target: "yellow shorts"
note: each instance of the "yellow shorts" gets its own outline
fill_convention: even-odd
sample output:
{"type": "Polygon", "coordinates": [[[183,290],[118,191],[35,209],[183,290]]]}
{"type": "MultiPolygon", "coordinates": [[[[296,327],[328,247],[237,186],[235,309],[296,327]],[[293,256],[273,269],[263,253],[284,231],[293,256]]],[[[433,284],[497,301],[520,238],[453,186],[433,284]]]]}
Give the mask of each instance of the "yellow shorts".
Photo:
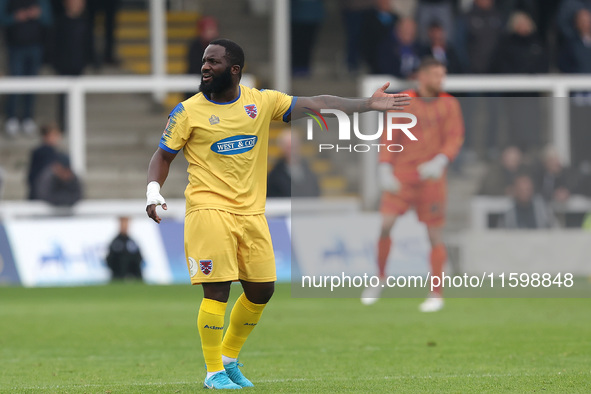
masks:
{"type": "Polygon", "coordinates": [[[200,284],[206,282],[221,282],[243,280],[254,282],[271,282],[276,280],[276,272],[274,254],[268,224],[264,214],[252,215],[237,215],[224,211],[212,209],[205,209],[191,212],[185,216],[185,251],[192,284],[200,284]]]}

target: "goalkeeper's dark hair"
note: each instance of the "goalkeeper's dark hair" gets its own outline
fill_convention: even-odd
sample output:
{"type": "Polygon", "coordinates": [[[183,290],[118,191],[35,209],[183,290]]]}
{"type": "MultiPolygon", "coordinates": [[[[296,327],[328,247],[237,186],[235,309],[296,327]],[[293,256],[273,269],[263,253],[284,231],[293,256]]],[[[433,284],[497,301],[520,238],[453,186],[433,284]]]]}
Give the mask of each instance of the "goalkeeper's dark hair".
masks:
{"type": "Polygon", "coordinates": [[[428,68],[436,66],[441,67],[446,67],[446,64],[431,56],[428,56],[421,59],[421,62],[418,68],[418,71],[422,71],[428,68]]]}
{"type": "Polygon", "coordinates": [[[245,58],[243,49],[236,42],[226,39],[217,39],[209,43],[212,45],[218,45],[224,47],[226,51],[225,56],[232,66],[236,65],[240,66],[240,71],[239,75],[242,76],[242,71],[244,67],[245,58]]]}

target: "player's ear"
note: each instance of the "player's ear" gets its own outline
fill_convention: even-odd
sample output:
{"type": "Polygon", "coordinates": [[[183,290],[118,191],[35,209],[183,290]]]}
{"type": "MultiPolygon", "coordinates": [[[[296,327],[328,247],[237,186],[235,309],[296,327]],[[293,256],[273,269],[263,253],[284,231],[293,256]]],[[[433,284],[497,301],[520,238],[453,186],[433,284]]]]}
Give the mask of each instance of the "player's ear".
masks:
{"type": "Polygon", "coordinates": [[[235,75],[238,75],[240,73],[241,69],[242,68],[238,65],[233,65],[231,68],[231,73],[235,75]]]}

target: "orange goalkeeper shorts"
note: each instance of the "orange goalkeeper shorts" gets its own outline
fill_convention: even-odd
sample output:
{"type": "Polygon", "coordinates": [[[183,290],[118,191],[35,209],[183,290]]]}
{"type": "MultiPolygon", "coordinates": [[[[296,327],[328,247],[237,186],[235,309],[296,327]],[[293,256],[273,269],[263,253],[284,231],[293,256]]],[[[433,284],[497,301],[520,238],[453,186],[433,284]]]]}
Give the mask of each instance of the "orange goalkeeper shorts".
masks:
{"type": "Polygon", "coordinates": [[[415,208],[419,220],[428,226],[439,227],[444,225],[445,221],[445,214],[447,190],[445,177],[438,180],[428,180],[412,182],[402,182],[400,190],[396,193],[386,192],[382,193],[380,211],[383,214],[390,214],[401,215],[411,208],[415,208]]]}

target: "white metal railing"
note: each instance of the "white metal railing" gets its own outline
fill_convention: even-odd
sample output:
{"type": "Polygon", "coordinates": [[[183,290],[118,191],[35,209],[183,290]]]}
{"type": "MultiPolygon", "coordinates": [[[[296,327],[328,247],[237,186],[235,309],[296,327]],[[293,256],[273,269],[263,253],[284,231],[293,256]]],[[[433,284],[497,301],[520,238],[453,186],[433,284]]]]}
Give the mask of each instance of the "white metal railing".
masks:
{"type": "MultiPolygon", "coordinates": [[[[565,99],[554,101],[550,107],[551,139],[559,154],[565,163],[570,163],[571,157],[570,134],[570,115],[569,94],[573,91],[591,91],[591,76],[580,75],[543,74],[545,75],[477,75],[447,76],[444,86],[445,91],[468,93],[511,92],[536,92],[545,93],[552,97],[565,99]]],[[[377,156],[370,154],[364,154],[362,163],[364,176],[362,188],[363,200],[367,206],[378,199],[377,180],[375,176],[377,164],[377,156]]],[[[398,91],[411,87],[413,83],[405,80],[399,80],[389,75],[374,75],[361,78],[359,82],[359,93],[361,97],[369,97],[388,80],[391,84],[389,90],[398,91]]],[[[372,120],[368,118],[366,125],[369,130],[375,130],[378,126],[368,123],[372,120]]]]}
{"type": "MultiPolygon", "coordinates": [[[[182,92],[198,86],[200,82],[200,77],[187,75],[173,76],[163,76],[93,76],[71,77],[13,77],[0,79],[0,94],[19,93],[62,93],[67,95],[67,118],[69,141],[69,150],[72,166],[75,172],[82,177],[86,172],[86,93],[151,93],[155,95],[171,92],[182,92]]],[[[255,80],[252,75],[243,75],[241,83],[250,87],[254,86],[255,80]]]]}

